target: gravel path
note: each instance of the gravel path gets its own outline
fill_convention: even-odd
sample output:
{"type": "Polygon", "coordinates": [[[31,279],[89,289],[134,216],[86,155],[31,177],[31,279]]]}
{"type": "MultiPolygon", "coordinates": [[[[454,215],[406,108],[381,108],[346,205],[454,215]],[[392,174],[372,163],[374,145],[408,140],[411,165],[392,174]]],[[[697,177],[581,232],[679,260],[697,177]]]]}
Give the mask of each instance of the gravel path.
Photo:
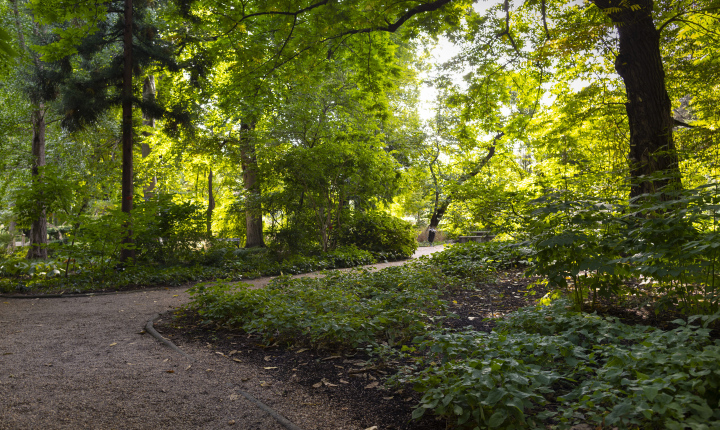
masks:
{"type": "MultiPolygon", "coordinates": [[[[154,291],[142,291],[113,295],[51,299],[0,299],[0,429],[213,429],[282,430],[283,426],[240,394],[237,389],[248,392],[302,429],[359,429],[348,417],[341,405],[330,405],[301,387],[274,378],[272,371],[243,362],[241,352],[230,358],[195,345],[178,345],[196,361],[191,361],[165,346],[142,330],[146,323],[156,314],[166,312],[190,301],[184,287],[154,291]]],[[[421,249],[414,257],[440,251],[441,246],[421,249]]],[[[265,285],[270,279],[249,281],[257,288],[265,285]]],[[[404,263],[382,263],[378,268],[404,263]]]]}

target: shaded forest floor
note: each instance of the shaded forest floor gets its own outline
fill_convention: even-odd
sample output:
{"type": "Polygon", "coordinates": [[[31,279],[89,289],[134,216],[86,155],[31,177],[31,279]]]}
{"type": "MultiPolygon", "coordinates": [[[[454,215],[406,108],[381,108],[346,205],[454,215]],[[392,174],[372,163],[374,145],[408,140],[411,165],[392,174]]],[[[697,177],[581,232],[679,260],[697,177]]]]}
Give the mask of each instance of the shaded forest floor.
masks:
{"type": "MultiPolygon", "coordinates": [[[[329,351],[320,352],[301,348],[286,348],[281,345],[266,346],[261,344],[259,338],[249,334],[204,324],[196,314],[181,311],[157,325],[158,331],[175,341],[200,345],[230,359],[252,364],[277,374],[277,378],[296,384],[325,397],[328,403],[349,412],[358,423],[366,429],[378,424],[383,429],[446,429],[446,422],[427,415],[420,421],[411,422],[411,414],[421,396],[409,386],[392,390],[383,388],[383,381],[393,374],[401,363],[391,361],[383,367],[375,365],[362,350],[350,355],[329,351]]],[[[446,293],[442,298],[449,303],[449,311],[457,316],[444,320],[443,325],[447,328],[458,330],[468,329],[489,332],[494,328],[494,319],[523,307],[534,304],[548,292],[546,288],[538,285],[535,279],[523,277],[523,271],[518,269],[499,273],[494,282],[482,284],[470,290],[463,289],[446,293]]],[[[670,322],[678,316],[670,311],[656,317],[655,313],[618,306],[617,302],[600,301],[597,307],[599,313],[618,317],[627,324],[644,324],[666,329],[675,327],[670,322]]]]}

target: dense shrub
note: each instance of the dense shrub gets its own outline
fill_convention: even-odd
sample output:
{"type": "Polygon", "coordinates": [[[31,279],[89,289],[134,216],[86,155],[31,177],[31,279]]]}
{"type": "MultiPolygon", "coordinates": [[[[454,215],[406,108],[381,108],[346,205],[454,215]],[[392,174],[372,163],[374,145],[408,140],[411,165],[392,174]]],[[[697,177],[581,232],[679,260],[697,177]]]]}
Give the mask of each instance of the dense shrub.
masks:
{"type": "Polygon", "coordinates": [[[705,185],[697,188],[673,192],[669,191],[639,196],[629,203],[619,198],[608,200],[576,195],[566,192],[549,195],[534,201],[537,208],[527,220],[531,238],[530,243],[536,252],[529,273],[544,276],[552,285],[571,289],[576,306],[580,306],[588,296],[621,297],[631,294],[638,295],[638,290],[628,290],[622,282],[640,278],[653,281],[647,290],[650,294],[662,297],[662,301],[671,306],[679,306],[684,312],[711,314],[720,310],[720,270],[720,226],[718,214],[718,191],[716,185],[705,185]]]}
{"type": "Polygon", "coordinates": [[[347,216],[337,234],[337,240],[340,245],[353,245],[361,249],[367,250],[377,254],[381,259],[393,259],[410,257],[414,253],[418,246],[414,229],[412,224],[401,219],[382,212],[371,212],[363,213],[355,210],[347,216]]]}
{"type": "Polygon", "coordinates": [[[152,200],[139,204],[134,213],[135,244],[138,250],[137,255],[138,260],[160,263],[181,262],[191,259],[200,242],[207,238],[206,216],[204,208],[197,204],[186,202],[175,202],[172,195],[161,194],[152,200]]]}

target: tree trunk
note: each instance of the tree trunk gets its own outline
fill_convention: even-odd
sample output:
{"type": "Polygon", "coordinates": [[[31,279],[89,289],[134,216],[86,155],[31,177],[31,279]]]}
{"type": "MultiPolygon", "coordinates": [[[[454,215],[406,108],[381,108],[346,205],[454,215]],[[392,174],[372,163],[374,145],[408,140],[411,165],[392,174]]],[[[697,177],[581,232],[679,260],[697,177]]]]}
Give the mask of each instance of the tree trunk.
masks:
{"type": "MultiPolygon", "coordinates": [[[[40,167],[45,166],[46,162],[45,151],[45,112],[43,103],[39,103],[39,108],[32,113],[33,134],[32,145],[32,155],[33,159],[32,172],[33,181],[42,181],[40,173],[40,167]]],[[[42,197],[36,202],[40,214],[37,219],[33,220],[30,231],[30,245],[27,256],[28,260],[38,258],[47,259],[47,224],[46,213],[42,197]]]]}
{"type": "MultiPolygon", "coordinates": [[[[41,180],[39,168],[46,165],[45,148],[45,133],[46,127],[45,118],[45,109],[42,101],[32,100],[31,96],[31,102],[39,107],[32,112],[31,120],[33,131],[32,146],[31,150],[32,156],[31,175],[34,180],[41,180]]],[[[34,220],[31,226],[30,237],[30,246],[26,258],[31,259],[38,258],[47,259],[47,223],[46,214],[42,200],[38,200],[37,204],[41,210],[38,218],[34,220]]],[[[20,49],[23,52],[29,52],[38,71],[42,71],[42,64],[36,54],[27,50],[21,24],[18,4],[16,0],[12,0],[13,10],[20,49]]],[[[12,222],[8,231],[12,234],[15,226],[15,222],[12,222]]],[[[39,31],[36,26],[35,31],[39,31]]],[[[14,236],[12,239],[14,246],[14,236]]]]}
{"type": "Polygon", "coordinates": [[[246,248],[259,247],[264,247],[262,212],[260,201],[261,194],[257,178],[258,167],[254,143],[250,133],[254,128],[254,124],[249,124],[243,123],[240,130],[245,134],[240,138],[241,152],[241,159],[243,174],[243,182],[244,188],[247,193],[246,210],[246,248]]]}
{"type": "Polygon", "coordinates": [[[133,131],[132,116],[132,38],[133,6],[132,0],[125,0],[124,47],[123,91],[122,112],[122,189],[121,194],[122,198],[121,209],[127,218],[124,225],[124,234],[120,256],[121,263],[125,263],[135,258],[131,213],[133,207],[133,196],[134,192],[133,177],[133,166],[132,135],[133,131]]]}
{"type": "Polygon", "coordinates": [[[592,0],[601,10],[612,7],[620,10],[609,15],[616,25],[619,37],[619,53],[616,59],[615,68],[625,84],[627,97],[626,107],[630,133],[630,149],[629,154],[631,185],[630,198],[647,193],[654,193],[666,186],[677,189],[682,187],[677,154],[673,139],[674,120],[672,116],[670,99],[666,90],[664,72],[660,50],[660,35],[652,19],[653,0],[638,0],[633,5],[623,4],[623,0],[592,0]],[[646,176],[659,173],[660,177],[655,178],[646,176]],[[631,7],[641,6],[633,11],[631,7]]]}
{"type": "Polygon", "coordinates": [[[207,222],[207,232],[208,238],[212,238],[212,221],[213,211],[215,207],[215,201],[213,193],[213,173],[211,168],[208,175],[208,199],[207,222]]]}
{"type": "MultiPolygon", "coordinates": [[[[156,94],[155,80],[153,74],[146,77],[143,86],[143,101],[148,102],[154,101],[156,94]]],[[[151,199],[153,195],[153,191],[157,184],[157,178],[154,173],[149,184],[145,186],[143,192],[145,201],[151,199]]],[[[155,128],[155,122],[154,118],[145,112],[143,112],[143,126],[155,128]]],[[[141,148],[141,154],[143,159],[150,155],[151,151],[150,145],[146,142],[143,142],[141,148]]],[[[143,136],[146,138],[152,135],[150,132],[143,132],[143,136]]]]}

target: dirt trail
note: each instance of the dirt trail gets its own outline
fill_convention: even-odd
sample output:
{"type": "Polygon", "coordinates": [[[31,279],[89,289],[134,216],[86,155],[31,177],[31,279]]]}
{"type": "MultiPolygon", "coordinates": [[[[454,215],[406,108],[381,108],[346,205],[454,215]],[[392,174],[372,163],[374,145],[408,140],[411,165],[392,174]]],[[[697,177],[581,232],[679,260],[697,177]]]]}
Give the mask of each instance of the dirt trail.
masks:
{"type": "MultiPolygon", "coordinates": [[[[239,362],[198,346],[178,345],[196,361],[192,362],[142,332],[145,323],[157,313],[161,314],[188,302],[190,298],[183,287],[156,291],[142,291],[113,295],[52,299],[0,299],[0,429],[221,429],[226,428],[268,430],[284,429],[275,420],[236,392],[237,387],[250,393],[304,430],[319,429],[359,429],[342,409],[325,404],[305,389],[275,379],[271,371],[243,362],[242,351],[234,356],[239,362]]],[[[415,256],[441,251],[439,247],[421,248],[415,256]]],[[[267,283],[269,279],[249,281],[258,288],[267,283]]],[[[381,267],[405,264],[395,262],[377,265],[381,267]]]]}
{"type": "MultiPolygon", "coordinates": [[[[429,255],[433,253],[442,251],[444,248],[444,244],[432,247],[426,247],[418,248],[411,258],[411,259],[416,259],[422,256],[429,255]]],[[[264,287],[272,281],[276,277],[262,277],[262,278],[240,281],[240,283],[244,283],[252,286],[251,289],[256,289],[264,287]]],[[[400,266],[406,264],[409,260],[403,260],[401,261],[396,261],[377,264],[365,267],[374,270],[378,270],[389,267],[396,266],[400,266]]],[[[313,277],[322,276],[315,272],[302,274],[292,276],[292,278],[313,277]]],[[[336,269],[342,271],[354,270],[350,268],[351,269],[336,269]]]]}

